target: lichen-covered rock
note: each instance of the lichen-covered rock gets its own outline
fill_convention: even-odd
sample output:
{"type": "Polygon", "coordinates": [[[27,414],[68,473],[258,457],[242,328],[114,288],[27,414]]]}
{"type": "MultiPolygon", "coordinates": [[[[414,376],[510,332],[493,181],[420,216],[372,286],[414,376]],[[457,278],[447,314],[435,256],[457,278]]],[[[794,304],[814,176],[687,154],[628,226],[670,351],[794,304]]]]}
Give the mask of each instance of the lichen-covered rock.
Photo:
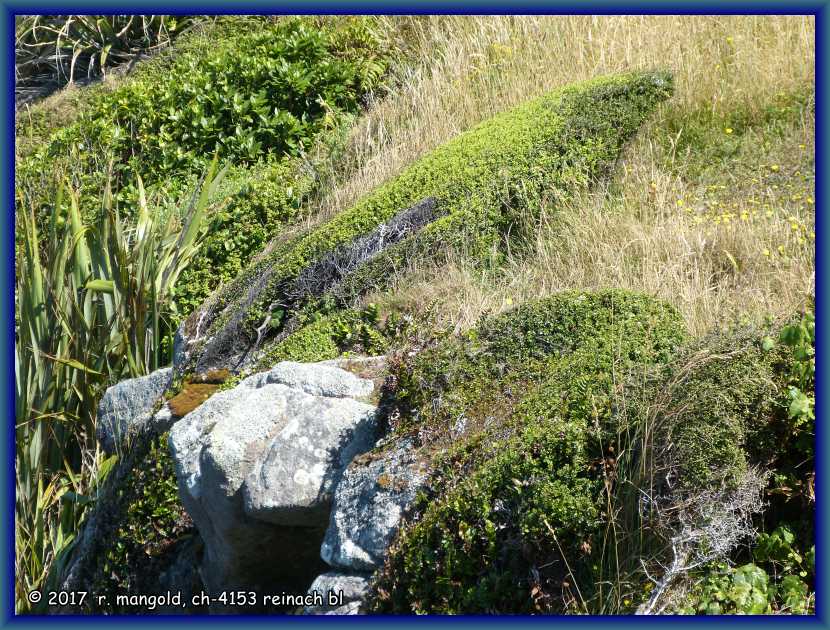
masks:
{"type": "MultiPolygon", "coordinates": [[[[146,376],[125,380],[107,389],[100,402],[98,408],[96,436],[105,452],[109,454],[114,454],[125,439],[145,429],[153,418],[153,409],[164,392],[169,387],[172,376],[172,368],[162,368],[146,376]]],[[[171,419],[162,413],[158,418],[160,423],[166,423],[171,419]]]]}
{"type": "Polygon", "coordinates": [[[200,573],[210,592],[239,588],[266,589],[270,593],[279,585],[308,584],[321,568],[317,553],[327,521],[332,489],[351,458],[374,444],[375,407],[361,399],[372,393],[373,384],[333,365],[308,365],[283,363],[268,372],[248,377],[233,389],[217,393],[177,423],[170,432],[170,444],[175,462],[182,501],[204,539],[205,549],[200,573]]]}
{"type": "Polygon", "coordinates": [[[248,378],[247,382],[256,386],[271,383],[283,384],[303,391],[314,396],[342,398],[363,398],[368,397],[374,392],[374,384],[370,381],[361,378],[343,369],[338,369],[342,360],[310,364],[286,361],[278,364],[268,372],[260,373],[248,378]]]}
{"type": "Polygon", "coordinates": [[[372,571],[380,566],[403,515],[428,477],[426,466],[417,459],[408,440],[402,440],[396,446],[384,451],[375,459],[369,462],[355,461],[347,468],[335,492],[329,524],[320,552],[323,559],[330,566],[351,571],[372,571]]]}
{"type": "Polygon", "coordinates": [[[243,490],[245,512],[254,518],[282,525],[312,526],[326,521],[329,512],[332,492],[344,469],[355,456],[370,449],[375,441],[375,407],[350,399],[342,399],[333,407],[330,399],[321,398],[316,401],[302,401],[303,408],[291,416],[291,420],[270,440],[246,478],[243,490]]]}
{"type": "Polygon", "coordinates": [[[328,572],[318,576],[314,581],[308,591],[309,595],[315,596],[322,600],[323,606],[309,606],[304,609],[304,614],[334,614],[338,615],[359,614],[361,605],[369,589],[369,577],[365,574],[351,574],[335,572],[328,572]]]}

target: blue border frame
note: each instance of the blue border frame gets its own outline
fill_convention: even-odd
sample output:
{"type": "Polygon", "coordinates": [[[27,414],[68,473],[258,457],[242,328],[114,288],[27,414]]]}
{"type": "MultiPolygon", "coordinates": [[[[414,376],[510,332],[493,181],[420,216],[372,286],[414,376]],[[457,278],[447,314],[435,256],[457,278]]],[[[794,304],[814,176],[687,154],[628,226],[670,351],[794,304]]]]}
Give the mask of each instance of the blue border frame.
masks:
{"type": "Polygon", "coordinates": [[[651,14],[733,15],[738,14],[815,15],[816,59],[816,322],[816,377],[817,381],[816,412],[816,615],[812,617],[708,617],[704,620],[698,617],[490,617],[475,615],[452,617],[288,617],[237,615],[226,617],[196,616],[108,616],[94,615],[73,617],[15,616],[14,611],[14,436],[14,179],[14,17],[19,14],[59,13],[96,14],[115,13],[112,6],[95,1],[89,2],[29,4],[20,0],[0,1],[0,35],[6,43],[6,51],[0,60],[6,97],[2,113],[2,130],[5,136],[0,235],[6,268],[0,278],[0,293],[3,297],[2,324],[8,334],[0,336],[0,356],[7,360],[6,379],[0,392],[7,412],[5,442],[8,463],[0,468],[0,482],[5,488],[5,517],[0,525],[3,556],[1,624],[34,626],[141,623],[160,625],[183,623],[236,623],[251,624],[296,623],[393,624],[398,625],[515,624],[600,625],[606,623],[642,624],[725,625],[732,627],[751,625],[809,624],[814,627],[830,627],[827,611],[827,515],[828,433],[823,421],[827,416],[827,401],[824,393],[830,385],[825,364],[830,336],[824,334],[824,320],[827,313],[825,277],[827,254],[820,245],[827,242],[827,188],[825,183],[830,177],[825,157],[828,144],[826,67],[830,0],[799,2],[774,1],[682,2],[599,0],[592,2],[565,2],[526,0],[507,4],[505,0],[424,0],[410,6],[390,0],[349,0],[345,2],[305,0],[279,3],[251,0],[230,5],[221,1],[203,5],[187,0],[174,0],[165,6],[151,1],[133,2],[122,8],[134,13],[201,14],[651,14]]]}

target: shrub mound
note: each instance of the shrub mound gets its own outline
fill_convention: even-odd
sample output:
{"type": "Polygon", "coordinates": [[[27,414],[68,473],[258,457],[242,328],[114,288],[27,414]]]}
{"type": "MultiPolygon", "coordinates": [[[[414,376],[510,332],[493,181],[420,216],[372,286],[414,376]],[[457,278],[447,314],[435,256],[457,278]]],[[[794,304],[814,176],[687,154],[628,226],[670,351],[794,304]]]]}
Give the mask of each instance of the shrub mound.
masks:
{"type": "Polygon", "coordinates": [[[794,490],[796,476],[809,479],[813,466],[809,412],[791,383],[810,391],[802,366],[809,358],[809,318],[784,328],[779,345],[759,329],[738,329],[687,342],[682,320],[673,307],[642,295],[613,290],[594,293],[567,292],[484,321],[475,329],[393,361],[394,393],[398,408],[390,415],[393,433],[413,437],[434,472],[395,541],[371,593],[370,608],[376,612],[456,613],[485,612],[607,613],[632,612],[639,606],[654,610],[771,612],[789,607],[802,612],[810,609],[812,499],[794,490]],[[750,574],[764,596],[743,591],[750,574]],[[765,530],[749,554],[740,543],[752,542],[757,529],[765,530]],[[748,561],[738,571],[723,563],[748,561]]]}
{"type": "MultiPolygon", "coordinates": [[[[184,335],[203,346],[194,350],[200,369],[234,364],[266,332],[273,344],[282,341],[288,310],[300,308],[286,299],[289,287],[302,271],[337,248],[366,235],[399,212],[430,198],[434,199],[439,219],[373,256],[342,280],[352,299],[368,289],[382,286],[405,262],[421,256],[434,256],[443,249],[456,248],[477,259],[487,259],[509,234],[516,233],[543,196],[565,200],[600,176],[617,158],[622,147],[658,103],[671,95],[672,79],[664,73],[635,73],[601,78],[566,87],[487,120],[430,153],[346,211],[308,233],[280,242],[211,299],[185,324],[184,335]],[[196,340],[197,323],[201,338],[196,340]]],[[[341,289],[340,302],[349,302],[341,289]]]]}
{"type": "Polygon", "coordinates": [[[673,307],[648,297],[617,290],[594,293],[567,292],[486,321],[465,336],[448,339],[396,368],[397,396],[403,408],[395,432],[416,435],[425,456],[434,461],[434,475],[410,525],[403,529],[378,580],[373,604],[376,611],[436,612],[518,612],[584,610],[581,600],[591,597],[601,571],[602,529],[607,513],[615,447],[612,403],[623,382],[654,364],[667,361],[685,338],[684,323],[673,307]]]}

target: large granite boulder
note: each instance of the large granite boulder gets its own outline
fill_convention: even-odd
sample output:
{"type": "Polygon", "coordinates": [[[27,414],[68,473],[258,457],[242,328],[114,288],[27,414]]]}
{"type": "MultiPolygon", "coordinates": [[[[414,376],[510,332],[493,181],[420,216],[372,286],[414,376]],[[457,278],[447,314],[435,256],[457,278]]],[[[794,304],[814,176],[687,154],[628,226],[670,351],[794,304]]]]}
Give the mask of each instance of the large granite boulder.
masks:
{"type": "MultiPolygon", "coordinates": [[[[160,398],[171,383],[173,369],[168,367],[157,370],[149,375],[122,381],[106,390],[98,406],[96,436],[104,451],[110,455],[116,452],[126,439],[135,435],[148,428],[154,418],[153,412],[160,398]]],[[[170,416],[162,413],[157,418],[159,424],[164,424],[170,421],[170,416]]],[[[165,431],[169,426],[161,426],[160,430],[165,431]]]]}
{"type": "Polygon", "coordinates": [[[211,593],[232,589],[252,589],[267,592],[309,584],[322,568],[318,552],[329,514],[332,493],[344,469],[355,455],[372,447],[376,437],[375,407],[369,400],[374,384],[334,365],[285,363],[245,379],[235,389],[219,392],[175,424],[170,433],[170,445],[175,462],[181,498],[206,544],[199,573],[211,593]]]}

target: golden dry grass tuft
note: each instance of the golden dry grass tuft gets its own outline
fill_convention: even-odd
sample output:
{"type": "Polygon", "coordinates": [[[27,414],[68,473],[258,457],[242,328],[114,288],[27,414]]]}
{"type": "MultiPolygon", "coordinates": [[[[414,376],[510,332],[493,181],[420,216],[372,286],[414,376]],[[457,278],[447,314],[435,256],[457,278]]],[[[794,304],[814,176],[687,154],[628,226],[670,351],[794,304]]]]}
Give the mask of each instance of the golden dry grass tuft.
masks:
{"type": "Polygon", "coordinates": [[[814,270],[814,95],[814,23],[811,17],[741,16],[552,16],[386,18],[389,30],[408,41],[420,63],[399,73],[400,86],[362,118],[350,137],[339,183],[323,200],[313,223],[344,209],[423,154],[490,115],[562,85],[601,74],[644,68],[669,68],[676,78],[676,94],[629,147],[612,181],[567,208],[548,208],[529,251],[514,257],[498,271],[485,273],[456,258],[412,270],[390,291],[367,298],[383,305],[418,309],[433,302],[439,321],[464,329],[483,313],[500,311],[522,301],[573,288],[622,287],[652,293],[676,303],[697,333],[744,318],[756,320],[766,315],[785,316],[800,306],[811,287],[814,270]]]}

